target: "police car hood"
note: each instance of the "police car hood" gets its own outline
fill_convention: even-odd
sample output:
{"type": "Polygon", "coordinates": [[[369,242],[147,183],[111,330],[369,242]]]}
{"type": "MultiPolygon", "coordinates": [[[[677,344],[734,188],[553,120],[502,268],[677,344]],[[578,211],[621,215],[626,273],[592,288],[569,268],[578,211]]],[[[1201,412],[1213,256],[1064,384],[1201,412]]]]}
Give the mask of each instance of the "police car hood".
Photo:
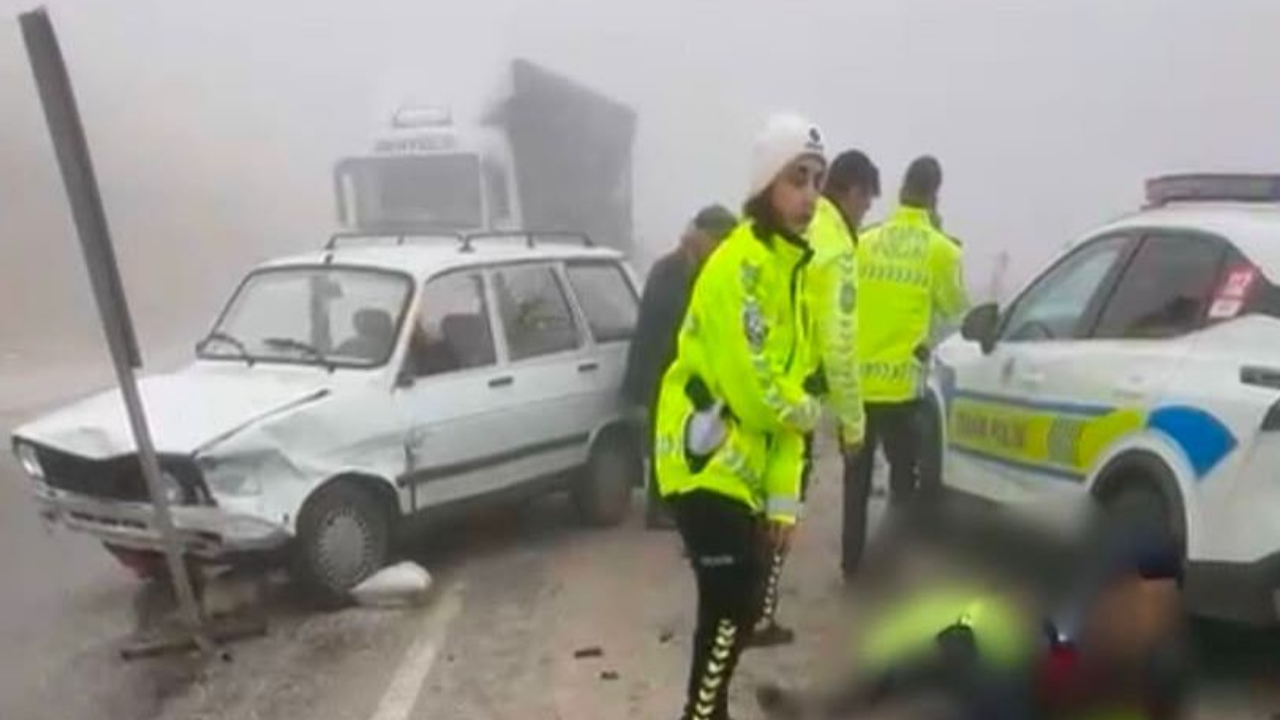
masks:
{"type": "MultiPolygon", "coordinates": [[[[222,368],[197,365],[173,374],[154,376],[141,380],[139,385],[149,429],[158,453],[192,455],[272,416],[322,398],[327,392],[325,378],[259,368],[250,370],[243,366],[222,368]]],[[[132,453],[136,446],[121,392],[117,389],[104,392],[51,413],[17,429],[13,437],[91,459],[104,459],[132,453]]]]}

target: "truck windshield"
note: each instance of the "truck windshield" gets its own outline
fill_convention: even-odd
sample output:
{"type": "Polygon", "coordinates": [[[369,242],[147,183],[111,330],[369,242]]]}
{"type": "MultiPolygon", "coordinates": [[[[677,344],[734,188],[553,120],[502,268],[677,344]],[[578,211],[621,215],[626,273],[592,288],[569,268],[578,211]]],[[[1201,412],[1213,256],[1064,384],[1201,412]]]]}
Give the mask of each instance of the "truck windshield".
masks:
{"type": "Polygon", "coordinates": [[[412,286],[408,277],[370,269],[300,268],[269,269],[251,274],[240,287],[212,332],[199,346],[198,356],[205,359],[314,364],[335,367],[377,367],[390,360],[412,286]]]}
{"type": "Polygon", "coordinates": [[[458,230],[483,227],[483,212],[480,160],[474,153],[439,154],[354,158],[345,161],[338,166],[338,200],[346,222],[354,226],[374,230],[417,229],[435,229],[458,230]]]}

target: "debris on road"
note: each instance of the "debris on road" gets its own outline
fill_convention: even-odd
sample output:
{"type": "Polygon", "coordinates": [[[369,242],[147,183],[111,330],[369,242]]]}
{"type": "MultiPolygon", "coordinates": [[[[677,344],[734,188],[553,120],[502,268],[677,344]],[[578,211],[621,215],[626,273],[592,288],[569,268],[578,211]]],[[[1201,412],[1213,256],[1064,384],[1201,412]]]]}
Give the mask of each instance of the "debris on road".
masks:
{"type": "Polygon", "coordinates": [[[659,643],[664,645],[669,643],[673,640],[674,636],[674,632],[671,630],[663,630],[659,636],[659,643]]]}
{"type": "Polygon", "coordinates": [[[387,567],[371,576],[353,589],[350,594],[360,605],[368,607],[401,607],[421,604],[425,602],[432,586],[432,578],[429,572],[418,564],[411,561],[405,561],[387,567]]]}
{"type": "Polygon", "coordinates": [[[602,649],[598,646],[593,646],[580,649],[574,652],[574,659],[598,658],[603,657],[604,653],[602,649]]]}
{"type": "Polygon", "coordinates": [[[620,676],[618,672],[611,670],[601,671],[600,676],[601,680],[606,681],[614,681],[619,680],[620,676]]]}

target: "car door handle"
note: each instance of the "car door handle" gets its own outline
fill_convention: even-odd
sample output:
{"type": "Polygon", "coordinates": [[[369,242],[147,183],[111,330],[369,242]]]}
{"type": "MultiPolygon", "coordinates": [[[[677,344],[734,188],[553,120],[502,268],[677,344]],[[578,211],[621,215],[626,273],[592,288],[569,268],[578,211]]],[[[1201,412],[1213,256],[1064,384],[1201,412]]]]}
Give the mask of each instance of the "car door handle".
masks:
{"type": "Polygon", "coordinates": [[[585,373],[597,371],[599,367],[598,362],[586,362],[578,365],[577,369],[579,373],[585,373]]]}
{"type": "Polygon", "coordinates": [[[491,379],[488,383],[489,387],[494,388],[510,386],[514,384],[514,378],[511,376],[503,376],[491,379]]]}

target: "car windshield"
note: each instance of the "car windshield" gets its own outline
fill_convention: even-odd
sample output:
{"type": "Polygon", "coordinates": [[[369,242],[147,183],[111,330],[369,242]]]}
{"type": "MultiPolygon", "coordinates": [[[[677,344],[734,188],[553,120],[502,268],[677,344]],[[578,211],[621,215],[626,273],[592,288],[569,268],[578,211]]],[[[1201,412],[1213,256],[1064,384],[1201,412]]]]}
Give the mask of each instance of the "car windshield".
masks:
{"type": "Polygon", "coordinates": [[[378,157],[348,160],[339,168],[341,203],[355,212],[358,224],[365,227],[431,227],[445,229],[464,229],[480,227],[482,223],[482,205],[479,158],[475,155],[459,153],[417,156],[378,157]]]}
{"type": "Polygon", "coordinates": [[[361,269],[323,268],[282,268],[253,273],[241,286],[213,331],[200,347],[199,356],[206,359],[301,363],[346,367],[375,367],[385,364],[391,356],[411,288],[410,279],[393,273],[361,269]]]}

